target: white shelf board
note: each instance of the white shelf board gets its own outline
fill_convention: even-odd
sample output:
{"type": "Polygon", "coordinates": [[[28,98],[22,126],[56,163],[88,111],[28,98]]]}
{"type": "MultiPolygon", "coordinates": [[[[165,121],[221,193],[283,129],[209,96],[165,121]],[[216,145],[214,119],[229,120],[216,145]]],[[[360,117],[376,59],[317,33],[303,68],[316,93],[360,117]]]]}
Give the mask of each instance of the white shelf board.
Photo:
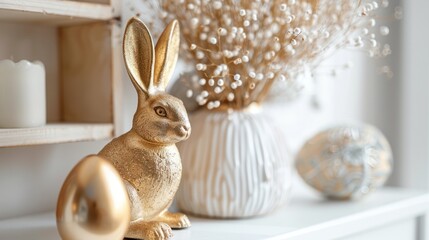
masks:
{"type": "MultiPolygon", "coordinates": [[[[327,201],[314,192],[308,190],[296,192],[290,204],[271,214],[262,217],[237,220],[220,220],[191,217],[192,227],[184,230],[174,230],[174,240],[213,240],[221,239],[225,240],[246,239],[250,240],[263,239],[286,239],[290,240],[305,239],[336,239],[369,230],[401,220],[414,218],[427,212],[429,208],[429,194],[418,191],[395,188],[385,188],[359,201],[327,201]]],[[[56,240],[60,239],[56,229],[54,213],[30,216],[22,218],[0,221],[0,239],[26,240],[31,239],[56,240]]],[[[295,188],[304,189],[299,186],[295,188]]]]}
{"type": "Polygon", "coordinates": [[[81,2],[65,0],[0,0],[0,21],[13,22],[42,23],[52,25],[65,25],[75,23],[94,21],[101,20],[109,20],[119,15],[119,9],[116,9],[109,5],[105,4],[101,4],[81,2]]]}
{"type": "Polygon", "coordinates": [[[67,123],[59,123],[57,124],[47,124],[46,126],[31,128],[22,128],[0,129],[0,147],[7,147],[31,145],[47,144],[82,141],[89,141],[109,138],[113,136],[113,124],[89,124],[67,123]]]}

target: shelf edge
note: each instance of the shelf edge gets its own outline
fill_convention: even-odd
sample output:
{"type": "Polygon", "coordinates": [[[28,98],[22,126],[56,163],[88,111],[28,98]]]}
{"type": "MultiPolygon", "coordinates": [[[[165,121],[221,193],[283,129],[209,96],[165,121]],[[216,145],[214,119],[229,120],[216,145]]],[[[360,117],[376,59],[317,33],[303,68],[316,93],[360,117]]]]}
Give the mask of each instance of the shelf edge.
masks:
{"type": "Polygon", "coordinates": [[[37,128],[7,129],[0,129],[0,147],[12,147],[47,144],[61,143],[99,140],[111,138],[113,135],[113,124],[49,124],[45,126],[37,128]]]}
{"type": "Polygon", "coordinates": [[[3,0],[0,4],[0,10],[13,11],[24,12],[37,13],[45,15],[51,15],[67,17],[72,18],[80,18],[98,20],[109,20],[115,17],[120,13],[109,5],[91,3],[71,1],[38,0],[3,0]]]}

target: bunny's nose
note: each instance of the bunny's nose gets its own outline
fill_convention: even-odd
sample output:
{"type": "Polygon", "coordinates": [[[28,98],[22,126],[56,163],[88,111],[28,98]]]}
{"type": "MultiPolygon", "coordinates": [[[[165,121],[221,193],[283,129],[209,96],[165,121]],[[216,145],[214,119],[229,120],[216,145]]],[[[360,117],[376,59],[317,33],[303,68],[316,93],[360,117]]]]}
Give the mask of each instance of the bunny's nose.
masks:
{"type": "Polygon", "coordinates": [[[183,131],[188,132],[190,129],[190,125],[182,125],[181,128],[183,131]]]}
{"type": "Polygon", "coordinates": [[[188,124],[184,125],[180,125],[179,127],[180,135],[181,135],[186,138],[188,138],[190,134],[191,128],[192,127],[188,124]]]}

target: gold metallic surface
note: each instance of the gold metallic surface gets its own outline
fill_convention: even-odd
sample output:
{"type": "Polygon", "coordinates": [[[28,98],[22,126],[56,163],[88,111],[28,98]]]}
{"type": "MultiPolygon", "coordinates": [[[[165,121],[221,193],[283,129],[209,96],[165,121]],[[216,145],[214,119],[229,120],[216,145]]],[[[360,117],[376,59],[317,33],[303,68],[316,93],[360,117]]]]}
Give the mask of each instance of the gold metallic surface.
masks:
{"type": "Polygon", "coordinates": [[[173,21],[172,23],[168,25],[164,32],[160,37],[155,48],[156,54],[156,59],[154,69],[154,83],[160,87],[160,89],[166,89],[168,81],[172,76],[178,56],[180,39],[180,33],[179,26],[177,21],[173,21]]]}
{"type": "Polygon", "coordinates": [[[190,226],[190,222],[184,214],[178,213],[171,213],[167,211],[179,186],[182,172],[182,166],[180,156],[175,144],[189,137],[191,129],[187,114],[182,101],[166,93],[165,88],[174,70],[179,48],[179,25],[175,20],[170,23],[160,37],[155,50],[152,42],[152,38],[146,26],[137,18],[132,18],[127,25],[124,38],[124,57],[128,73],[138,93],[138,107],[134,116],[132,130],[113,140],[100,151],[99,155],[111,161],[125,181],[131,204],[131,221],[129,230],[125,237],[143,239],[166,239],[172,236],[171,228],[185,228],[190,226]]]}
{"type": "Polygon", "coordinates": [[[58,232],[63,240],[80,240],[84,239],[99,240],[118,240],[123,238],[128,228],[130,219],[130,204],[127,195],[126,189],[120,176],[113,166],[107,161],[98,156],[93,155],[85,158],[75,166],[66,179],[61,189],[58,201],[56,213],[58,232]]]}

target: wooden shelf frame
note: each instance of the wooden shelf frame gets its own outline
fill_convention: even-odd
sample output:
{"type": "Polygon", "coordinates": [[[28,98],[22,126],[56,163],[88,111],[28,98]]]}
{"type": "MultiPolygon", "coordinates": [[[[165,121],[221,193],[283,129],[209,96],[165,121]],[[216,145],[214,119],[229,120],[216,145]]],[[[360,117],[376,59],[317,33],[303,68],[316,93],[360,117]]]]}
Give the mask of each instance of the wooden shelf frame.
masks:
{"type": "MultiPolygon", "coordinates": [[[[45,65],[57,68],[59,73],[56,80],[58,87],[58,97],[55,101],[60,102],[58,116],[51,117],[46,126],[34,128],[0,129],[0,148],[59,143],[102,140],[112,138],[120,132],[121,120],[120,112],[121,106],[121,82],[122,74],[121,32],[119,22],[113,19],[106,21],[73,22],[77,24],[62,25],[57,22],[64,22],[60,19],[52,23],[57,33],[57,39],[58,65],[45,65]]],[[[39,4],[56,3],[62,12],[68,5],[85,6],[91,6],[92,8],[111,9],[108,4],[52,0],[0,0],[0,23],[4,16],[2,11],[7,11],[5,6],[9,3],[7,13],[22,13],[24,9],[31,8],[35,16],[41,16],[45,22],[49,18],[38,11],[43,8],[39,4]],[[24,4],[18,6],[20,2],[24,4]],[[15,6],[17,10],[12,10],[15,6]]],[[[91,15],[95,20],[97,15],[91,15]]],[[[76,11],[71,8],[70,12],[76,11]]],[[[105,17],[110,18],[111,14],[105,17]]]]}
{"type": "Polygon", "coordinates": [[[113,124],[90,124],[59,123],[55,124],[47,124],[46,126],[31,128],[1,129],[0,130],[0,147],[10,147],[45,144],[60,143],[83,141],[90,141],[106,139],[113,137],[113,131],[114,129],[113,124]]]}
{"type": "Polygon", "coordinates": [[[105,4],[83,2],[58,0],[0,0],[0,21],[17,22],[43,23],[51,25],[67,25],[77,23],[96,21],[107,21],[120,16],[120,8],[118,4],[111,5],[105,4]]]}

